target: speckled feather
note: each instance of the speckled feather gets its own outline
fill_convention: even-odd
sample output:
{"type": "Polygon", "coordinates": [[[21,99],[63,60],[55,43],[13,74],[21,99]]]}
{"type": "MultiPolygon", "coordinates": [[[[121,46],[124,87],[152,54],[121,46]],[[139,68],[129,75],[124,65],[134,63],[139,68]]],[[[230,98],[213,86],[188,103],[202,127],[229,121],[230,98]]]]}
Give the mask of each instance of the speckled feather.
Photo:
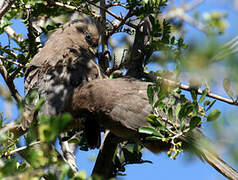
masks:
{"type": "MultiPolygon", "coordinates": [[[[73,113],[78,114],[84,114],[95,118],[106,128],[119,137],[126,140],[132,140],[135,142],[142,144],[152,152],[157,153],[168,150],[170,146],[166,143],[161,141],[144,141],[141,135],[138,131],[139,127],[144,126],[151,126],[147,121],[147,116],[153,110],[149,103],[147,95],[147,89],[148,83],[142,82],[132,79],[118,78],[120,79],[114,79],[94,80],[86,84],[79,88],[75,89],[73,96],[72,106],[73,113]]],[[[200,128],[195,128],[188,134],[180,139],[184,143],[184,147],[191,150],[201,158],[205,160],[222,174],[230,179],[237,180],[238,178],[238,173],[218,156],[219,155],[210,147],[211,143],[203,134],[200,128]],[[204,141],[208,144],[204,146],[204,141]]],[[[168,120],[168,116],[164,113],[159,114],[163,120],[168,120]]],[[[179,102],[179,96],[173,96],[177,99],[173,108],[175,113],[176,102],[179,102]]],[[[184,123],[188,125],[189,119],[186,119],[184,123]]],[[[167,102],[170,97],[168,97],[164,100],[167,102]]]]}
{"type": "Polygon", "coordinates": [[[100,37],[100,25],[92,19],[85,17],[81,19],[72,21],[64,25],[51,35],[45,45],[27,66],[25,74],[25,91],[27,96],[34,90],[38,91],[33,105],[27,104],[25,108],[25,117],[23,120],[22,125],[23,129],[27,129],[29,125],[34,119],[34,107],[40,98],[44,98],[45,102],[42,107],[40,113],[51,116],[54,115],[59,115],[70,110],[72,98],[72,93],[75,88],[91,80],[104,77],[99,68],[94,61],[94,55],[89,50],[89,48],[98,46],[98,42],[100,37]],[[86,39],[85,35],[90,36],[90,39],[86,39]]]}

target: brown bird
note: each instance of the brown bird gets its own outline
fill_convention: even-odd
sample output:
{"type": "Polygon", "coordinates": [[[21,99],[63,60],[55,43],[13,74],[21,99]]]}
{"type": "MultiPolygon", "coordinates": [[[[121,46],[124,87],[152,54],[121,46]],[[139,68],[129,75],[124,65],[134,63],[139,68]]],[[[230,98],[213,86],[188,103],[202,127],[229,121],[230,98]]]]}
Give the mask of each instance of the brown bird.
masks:
{"type": "MultiPolygon", "coordinates": [[[[95,117],[97,121],[114,134],[124,140],[130,140],[143,145],[151,151],[155,153],[169,150],[170,144],[162,141],[146,141],[143,137],[143,135],[138,132],[138,129],[143,126],[151,126],[151,124],[147,122],[147,117],[152,111],[152,107],[148,100],[147,93],[147,87],[149,83],[139,81],[132,79],[127,79],[120,78],[116,79],[94,80],[76,89],[73,96],[72,109],[74,114],[83,114],[88,117],[95,117]]],[[[211,165],[218,171],[229,179],[238,180],[238,173],[223,160],[219,156],[210,146],[204,146],[200,140],[205,139],[207,143],[209,140],[205,137],[200,128],[193,129],[191,133],[180,138],[180,139],[184,144],[184,148],[192,150],[202,159],[206,160],[211,165]]],[[[171,122],[167,114],[162,112],[161,112],[160,116],[163,121],[168,121],[168,129],[171,122]]],[[[171,96],[164,99],[167,103],[171,96]]],[[[179,95],[175,97],[179,103],[179,95]]],[[[175,109],[176,103],[173,108],[175,109]]]]}
{"type": "MultiPolygon", "coordinates": [[[[153,143],[144,141],[143,137],[138,131],[139,127],[144,126],[152,126],[146,121],[148,114],[152,112],[152,108],[148,101],[146,90],[149,83],[136,81],[135,79],[112,79],[102,80],[104,76],[99,67],[94,61],[94,56],[89,49],[96,46],[100,37],[100,28],[98,23],[86,17],[79,20],[69,22],[52,34],[46,44],[27,67],[25,75],[25,86],[26,94],[28,95],[35,90],[37,91],[37,97],[33,105],[27,104],[25,110],[25,117],[22,123],[23,129],[27,129],[30,123],[35,122],[37,124],[33,107],[40,98],[44,98],[45,102],[42,107],[40,113],[51,116],[54,115],[60,115],[66,112],[70,112],[76,120],[80,118],[86,119],[85,124],[85,132],[88,138],[89,145],[93,148],[98,145],[98,137],[100,137],[100,129],[98,124],[109,130],[114,134],[119,137],[126,140],[132,140],[145,146],[153,152],[157,153],[168,149],[168,144],[158,141],[153,143]]],[[[204,147],[200,147],[197,139],[204,136],[197,127],[189,137],[185,137],[181,139],[185,145],[189,147],[190,138],[195,146],[196,153],[203,158],[225,176],[234,180],[238,180],[238,173],[228,165],[213,151],[204,147]]],[[[165,114],[161,113],[162,119],[169,119],[165,114]]]]}
{"type": "MultiPolygon", "coordinates": [[[[40,98],[44,98],[45,102],[42,107],[40,113],[50,116],[55,115],[60,115],[70,110],[73,90],[77,87],[91,80],[104,77],[99,68],[94,61],[95,57],[90,49],[98,46],[100,35],[100,25],[95,21],[83,15],[80,19],[71,21],[63,26],[53,33],[40,51],[27,66],[25,74],[25,90],[27,97],[35,90],[38,92],[33,105],[27,104],[24,111],[25,118],[23,119],[22,126],[24,130],[28,128],[30,123],[33,121],[37,124],[36,112],[33,111],[34,106],[40,98]]],[[[99,127],[94,127],[95,131],[99,137],[99,127]]],[[[95,147],[96,142],[89,142],[91,147],[95,147]]]]}

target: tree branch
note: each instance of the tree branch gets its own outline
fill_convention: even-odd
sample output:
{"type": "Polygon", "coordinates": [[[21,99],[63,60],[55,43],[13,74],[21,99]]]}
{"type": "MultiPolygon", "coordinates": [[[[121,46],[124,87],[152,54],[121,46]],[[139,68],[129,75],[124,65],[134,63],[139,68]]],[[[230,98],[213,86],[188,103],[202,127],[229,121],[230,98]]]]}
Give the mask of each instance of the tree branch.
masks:
{"type": "Polygon", "coordinates": [[[14,98],[18,104],[22,101],[22,97],[21,96],[17,90],[14,84],[13,79],[11,79],[7,71],[2,62],[2,60],[0,60],[0,72],[3,77],[4,81],[5,81],[11,93],[11,94],[14,98]]]}
{"type": "Polygon", "coordinates": [[[62,141],[63,136],[61,133],[59,140],[60,138],[61,149],[63,153],[63,157],[65,160],[69,165],[74,172],[75,173],[79,172],[78,171],[76,163],[76,160],[75,155],[74,155],[72,150],[71,150],[67,141],[62,141]]]}
{"type": "Polygon", "coordinates": [[[137,29],[136,31],[135,38],[131,53],[128,69],[126,76],[134,77],[139,79],[143,74],[144,70],[143,66],[144,60],[144,52],[146,44],[149,42],[150,38],[150,34],[152,26],[150,22],[149,17],[145,17],[139,24],[137,29]]]}
{"type": "MultiPolygon", "coordinates": [[[[161,80],[165,81],[168,85],[174,86],[178,86],[181,89],[187,91],[191,91],[192,88],[189,86],[181,83],[166,79],[160,77],[156,77],[150,74],[146,73],[144,73],[143,76],[144,77],[153,81],[157,80],[161,80]]],[[[212,98],[229,104],[238,106],[238,102],[236,101],[232,101],[234,100],[228,99],[223,97],[209,92],[206,96],[212,98]]],[[[198,88],[197,92],[198,94],[202,94],[202,90],[199,90],[198,88]]]]}
{"type": "Polygon", "coordinates": [[[23,41],[22,36],[21,38],[21,34],[17,34],[16,32],[12,27],[8,26],[4,28],[4,32],[12,39],[16,42],[19,43],[23,41]]]}
{"type": "Polygon", "coordinates": [[[5,14],[11,7],[15,2],[17,0],[9,0],[7,4],[6,2],[6,4],[0,11],[0,20],[5,14]]]}
{"type": "Polygon", "coordinates": [[[169,10],[168,11],[164,16],[165,19],[169,20],[173,18],[177,18],[192,25],[202,31],[205,32],[206,28],[205,26],[196,20],[185,13],[186,8],[185,10],[183,7],[176,7],[178,8],[173,8],[169,10]]]}
{"type": "MultiPolygon", "coordinates": [[[[107,9],[98,5],[93,3],[93,2],[86,0],[86,2],[100,9],[101,10],[105,11],[107,13],[116,19],[121,21],[124,19],[120,17],[115,14],[107,9]]],[[[125,22],[125,24],[135,29],[137,28],[137,26],[129,22],[125,22]]]]}
{"type": "Polygon", "coordinates": [[[204,2],[206,0],[195,0],[190,3],[186,3],[183,8],[188,11],[189,10],[191,10],[195,8],[204,2]]]}
{"type": "Polygon", "coordinates": [[[96,162],[92,172],[92,175],[97,175],[106,179],[108,179],[115,176],[116,174],[115,175],[116,170],[113,163],[113,157],[115,153],[117,146],[117,145],[119,142],[118,138],[114,135],[108,130],[107,130],[104,135],[104,138],[102,144],[100,148],[99,154],[98,154],[96,162]]]}
{"type": "Polygon", "coordinates": [[[27,5],[25,6],[25,10],[27,13],[27,26],[28,34],[27,34],[29,42],[28,51],[28,53],[24,60],[24,62],[22,62],[22,67],[19,67],[13,74],[12,72],[11,78],[14,79],[15,79],[15,78],[18,74],[25,66],[29,60],[32,55],[33,57],[34,53],[34,46],[35,40],[36,42],[35,36],[33,32],[34,28],[33,30],[32,20],[33,22],[32,18],[33,20],[31,13],[31,9],[32,9],[31,5],[27,5]]]}
{"type": "Polygon", "coordinates": [[[113,34],[114,34],[116,30],[125,24],[127,20],[128,19],[133,15],[131,10],[129,10],[126,16],[115,26],[114,27],[112,31],[110,32],[109,32],[107,36],[109,37],[113,34]]]}
{"type": "Polygon", "coordinates": [[[33,142],[30,144],[29,145],[20,147],[9,152],[7,152],[1,157],[6,157],[19,152],[28,148],[29,147],[42,143],[39,141],[35,141],[37,142],[33,142]]]}
{"type": "MultiPolygon", "coordinates": [[[[54,2],[53,0],[47,0],[47,2],[51,5],[53,5],[59,7],[65,8],[69,10],[76,11],[83,13],[84,12],[80,9],[76,7],[69,5],[58,2],[54,2]]],[[[94,17],[98,18],[101,16],[95,13],[91,12],[91,13],[94,17]]]]}
{"type": "Polygon", "coordinates": [[[121,2],[117,2],[113,3],[109,2],[109,3],[106,7],[107,9],[111,7],[118,6],[120,6],[127,9],[128,8],[124,5],[125,3],[124,4],[121,2]]]}
{"type": "Polygon", "coordinates": [[[18,55],[13,51],[9,50],[10,49],[5,49],[5,47],[2,47],[0,44],[0,49],[4,49],[4,52],[11,56],[12,56],[16,59],[18,55]]]}
{"type": "Polygon", "coordinates": [[[19,63],[8,59],[3,56],[0,55],[0,59],[1,59],[8,62],[16,65],[21,68],[25,68],[23,67],[25,66],[19,63]]]}
{"type": "MultiPolygon", "coordinates": [[[[101,41],[102,47],[102,52],[103,58],[99,58],[99,64],[105,74],[108,70],[109,66],[109,54],[105,52],[108,52],[108,38],[106,38],[106,31],[104,27],[102,31],[101,41]]],[[[100,8],[100,12],[102,24],[104,26],[106,26],[106,12],[101,9],[100,8]]],[[[106,6],[105,1],[106,0],[100,0],[100,5],[101,7],[105,7],[106,6]]]]}

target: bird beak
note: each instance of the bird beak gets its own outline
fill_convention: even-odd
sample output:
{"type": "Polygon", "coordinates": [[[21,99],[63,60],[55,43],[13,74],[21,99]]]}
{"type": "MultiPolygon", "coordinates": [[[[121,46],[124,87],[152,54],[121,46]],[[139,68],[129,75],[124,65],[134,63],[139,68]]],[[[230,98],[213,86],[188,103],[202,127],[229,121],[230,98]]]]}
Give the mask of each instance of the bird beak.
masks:
{"type": "Polygon", "coordinates": [[[88,49],[91,54],[95,57],[97,57],[97,50],[96,49],[98,48],[94,48],[90,46],[88,49]]]}

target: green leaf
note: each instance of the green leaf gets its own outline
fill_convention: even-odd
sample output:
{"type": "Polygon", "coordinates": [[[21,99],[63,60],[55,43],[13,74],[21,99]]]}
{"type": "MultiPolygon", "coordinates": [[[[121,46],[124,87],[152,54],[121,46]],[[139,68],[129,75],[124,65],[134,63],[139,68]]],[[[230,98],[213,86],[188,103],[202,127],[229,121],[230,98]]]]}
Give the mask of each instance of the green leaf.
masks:
{"type": "Polygon", "coordinates": [[[152,105],[153,105],[154,99],[154,92],[155,94],[153,85],[148,85],[147,90],[147,95],[149,99],[149,103],[152,105]]]}
{"type": "Polygon", "coordinates": [[[79,144],[81,140],[81,139],[77,137],[73,137],[69,139],[68,142],[68,143],[72,143],[79,144]]]}
{"type": "MultiPolygon", "coordinates": [[[[82,170],[82,171],[77,172],[75,176],[74,175],[74,179],[77,179],[82,180],[86,179],[87,175],[86,177],[86,171],[82,170]]],[[[65,179],[67,179],[66,177],[65,179]]]]}
{"type": "Polygon", "coordinates": [[[180,125],[180,130],[183,132],[185,128],[185,124],[183,119],[182,118],[180,125]]]}
{"type": "Polygon", "coordinates": [[[205,100],[203,104],[205,106],[209,105],[210,103],[210,101],[209,100],[205,100]]]}
{"type": "Polygon", "coordinates": [[[169,119],[173,122],[174,122],[173,115],[173,111],[171,107],[168,109],[168,111],[169,119]]]}
{"type": "Polygon", "coordinates": [[[166,104],[161,101],[163,100],[159,98],[154,105],[154,108],[158,108],[159,111],[165,108],[166,106],[166,104]]]}
{"type": "Polygon", "coordinates": [[[207,111],[213,106],[216,101],[217,100],[213,100],[210,104],[206,110],[207,111]]]}
{"type": "Polygon", "coordinates": [[[201,122],[201,118],[197,116],[195,116],[191,118],[190,123],[189,125],[190,129],[191,130],[198,126],[201,122]]]}
{"type": "Polygon", "coordinates": [[[193,114],[195,117],[198,113],[199,109],[199,105],[196,103],[194,104],[193,105],[193,114]]]}
{"type": "Polygon", "coordinates": [[[162,137],[154,136],[148,136],[150,137],[146,137],[145,139],[151,141],[155,141],[162,140],[162,137]]]}
{"type": "Polygon", "coordinates": [[[223,81],[223,86],[225,91],[229,97],[233,99],[234,93],[231,89],[231,82],[229,78],[225,78],[223,81]]]}
{"type": "Polygon", "coordinates": [[[58,124],[58,128],[60,128],[57,130],[61,131],[65,129],[73,119],[71,115],[72,114],[66,113],[64,113],[61,118],[60,120],[60,124],[59,122],[55,122],[58,124]]]}
{"type": "Polygon", "coordinates": [[[178,103],[176,107],[176,118],[179,118],[179,116],[178,116],[181,109],[181,103],[178,103]]]}
{"type": "Polygon", "coordinates": [[[190,91],[193,101],[193,102],[197,102],[197,91],[193,89],[190,91]]]}
{"type": "Polygon", "coordinates": [[[154,128],[150,127],[140,127],[139,129],[139,133],[145,133],[143,134],[153,135],[161,137],[164,137],[161,133],[155,130],[154,128]]]}
{"type": "Polygon", "coordinates": [[[41,98],[42,99],[38,99],[40,100],[38,101],[36,106],[35,107],[35,111],[39,111],[45,102],[45,99],[41,98]]]}
{"type": "Polygon", "coordinates": [[[178,119],[187,118],[188,114],[192,112],[193,110],[193,105],[189,102],[187,102],[187,103],[183,105],[180,111],[178,117],[180,118],[178,119]]]}
{"type": "Polygon", "coordinates": [[[202,94],[200,98],[199,99],[198,104],[201,104],[208,93],[208,88],[205,88],[202,92],[202,94]]]}
{"type": "Polygon", "coordinates": [[[8,160],[4,166],[0,168],[0,173],[5,175],[5,177],[9,176],[13,176],[16,172],[17,174],[17,161],[15,160],[8,160]]]}
{"type": "Polygon", "coordinates": [[[214,121],[219,117],[221,113],[218,109],[215,109],[211,111],[208,116],[207,119],[208,122],[214,121]]]}
{"type": "Polygon", "coordinates": [[[159,127],[163,126],[163,122],[159,120],[160,119],[153,114],[149,114],[147,118],[147,120],[151,125],[155,127],[159,127]]]}

